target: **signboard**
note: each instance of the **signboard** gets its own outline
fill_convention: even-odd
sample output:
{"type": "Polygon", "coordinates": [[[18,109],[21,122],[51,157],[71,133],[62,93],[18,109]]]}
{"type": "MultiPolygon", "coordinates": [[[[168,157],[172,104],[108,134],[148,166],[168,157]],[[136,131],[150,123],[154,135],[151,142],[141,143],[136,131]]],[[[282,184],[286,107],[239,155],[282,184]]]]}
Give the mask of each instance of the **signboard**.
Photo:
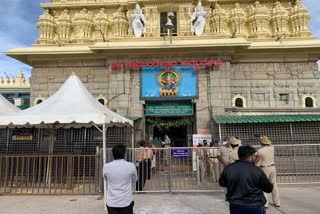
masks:
{"type": "Polygon", "coordinates": [[[193,115],[193,104],[190,102],[147,102],[146,107],[146,115],[153,116],[162,116],[181,115],[193,115]]]}
{"type": "Polygon", "coordinates": [[[32,133],[32,129],[22,128],[21,129],[17,129],[13,131],[12,136],[12,140],[15,141],[32,141],[33,137],[32,133]]]}
{"type": "Polygon", "coordinates": [[[193,134],[193,147],[196,147],[205,140],[207,141],[207,145],[209,146],[212,141],[212,135],[210,134],[193,134]]]}
{"type": "Polygon", "coordinates": [[[119,62],[112,62],[111,67],[112,70],[117,70],[122,68],[123,67],[130,69],[133,68],[155,67],[164,67],[179,66],[177,65],[184,66],[194,66],[195,70],[199,70],[199,66],[220,66],[224,64],[223,60],[217,59],[204,59],[198,60],[192,59],[194,60],[186,60],[179,62],[175,60],[161,61],[143,61],[125,62],[127,63],[119,62]]]}
{"type": "Polygon", "coordinates": [[[160,99],[177,98],[192,99],[198,97],[197,74],[193,66],[176,66],[172,67],[143,67],[141,73],[141,99],[160,99]]]}
{"type": "MultiPolygon", "coordinates": [[[[199,143],[201,143],[205,140],[207,140],[207,145],[209,146],[212,141],[212,135],[210,134],[193,134],[193,147],[198,147],[199,143]]],[[[198,159],[196,150],[195,148],[192,154],[192,161],[193,171],[197,171],[198,167],[197,168],[197,163],[198,159]]],[[[199,178],[199,175],[198,176],[199,178]]]]}
{"type": "Polygon", "coordinates": [[[174,158],[187,158],[189,157],[189,153],[188,149],[173,149],[173,154],[172,154],[174,158]]]}

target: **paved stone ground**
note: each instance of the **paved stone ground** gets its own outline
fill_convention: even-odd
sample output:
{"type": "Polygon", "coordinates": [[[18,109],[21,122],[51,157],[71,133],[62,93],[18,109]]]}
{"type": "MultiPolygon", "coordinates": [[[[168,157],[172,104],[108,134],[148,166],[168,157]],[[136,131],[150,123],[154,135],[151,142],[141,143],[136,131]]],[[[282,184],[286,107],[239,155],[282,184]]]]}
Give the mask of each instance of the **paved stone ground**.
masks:
{"type": "MultiPolygon", "coordinates": [[[[223,192],[217,193],[203,193],[155,194],[135,194],[135,213],[138,214],[212,214],[224,214],[228,213],[228,205],[224,200],[223,192]]],[[[103,210],[103,200],[98,200],[98,196],[0,196],[0,214],[13,214],[17,213],[22,214],[86,214],[90,213],[99,214],[104,214],[107,212],[103,210]]],[[[281,194],[281,212],[270,206],[266,214],[278,214],[282,213],[291,214],[315,214],[320,213],[320,205],[319,201],[320,195],[320,185],[315,186],[310,185],[306,186],[283,186],[280,188],[281,194]]]]}

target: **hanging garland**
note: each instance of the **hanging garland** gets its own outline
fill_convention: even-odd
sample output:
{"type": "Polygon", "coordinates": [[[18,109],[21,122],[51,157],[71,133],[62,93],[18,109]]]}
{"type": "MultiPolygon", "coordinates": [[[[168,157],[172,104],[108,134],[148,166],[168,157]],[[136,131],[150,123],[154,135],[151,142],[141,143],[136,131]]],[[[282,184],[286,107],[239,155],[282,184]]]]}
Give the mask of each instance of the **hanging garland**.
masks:
{"type": "Polygon", "coordinates": [[[167,121],[157,118],[148,118],[147,121],[149,124],[157,128],[164,129],[177,128],[190,125],[194,122],[194,118],[192,117],[187,117],[189,118],[184,118],[175,120],[167,121]]]}

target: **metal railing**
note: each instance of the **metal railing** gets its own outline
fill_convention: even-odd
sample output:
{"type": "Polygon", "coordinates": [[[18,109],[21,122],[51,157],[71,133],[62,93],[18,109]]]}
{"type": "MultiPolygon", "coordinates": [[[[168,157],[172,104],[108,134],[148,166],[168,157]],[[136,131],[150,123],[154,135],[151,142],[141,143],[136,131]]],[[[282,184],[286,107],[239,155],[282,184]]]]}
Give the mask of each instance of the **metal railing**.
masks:
{"type": "MultiPolygon", "coordinates": [[[[101,194],[102,190],[102,167],[103,169],[101,150],[95,155],[5,155],[0,156],[0,194],[101,194]]],[[[137,192],[188,192],[192,191],[196,192],[219,191],[221,190],[217,182],[222,171],[223,167],[214,156],[210,155],[209,150],[214,148],[181,148],[152,148],[153,155],[150,161],[136,162],[138,152],[142,149],[128,149],[125,160],[135,163],[137,167],[137,173],[140,179],[137,183],[135,188],[137,192]]],[[[275,145],[275,160],[277,172],[277,181],[281,184],[291,184],[320,183],[320,144],[309,144],[307,145],[275,145]]],[[[112,161],[111,149],[107,149],[107,162],[112,161]]]]}

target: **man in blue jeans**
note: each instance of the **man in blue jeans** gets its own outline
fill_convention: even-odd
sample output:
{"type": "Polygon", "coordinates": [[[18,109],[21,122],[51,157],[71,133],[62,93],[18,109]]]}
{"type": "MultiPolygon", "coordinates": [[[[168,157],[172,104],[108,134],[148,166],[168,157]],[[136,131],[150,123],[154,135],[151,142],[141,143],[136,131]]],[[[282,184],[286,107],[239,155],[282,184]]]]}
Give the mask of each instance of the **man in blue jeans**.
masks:
{"type": "Polygon", "coordinates": [[[259,167],[255,166],[256,161],[257,163],[256,151],[253,147],[249,146],[240,146],[238,152],[239,160],[233,163],[226,166],[223,171],[219,180],[220,186],[227,188],[227,192],[226,196],[227,200],[230,204],[230,214],[266,214],[264,206],[266,202],[263,192],[269,193],[272,192],[273,186],[268,179],[263,171],[259,167]]]}

